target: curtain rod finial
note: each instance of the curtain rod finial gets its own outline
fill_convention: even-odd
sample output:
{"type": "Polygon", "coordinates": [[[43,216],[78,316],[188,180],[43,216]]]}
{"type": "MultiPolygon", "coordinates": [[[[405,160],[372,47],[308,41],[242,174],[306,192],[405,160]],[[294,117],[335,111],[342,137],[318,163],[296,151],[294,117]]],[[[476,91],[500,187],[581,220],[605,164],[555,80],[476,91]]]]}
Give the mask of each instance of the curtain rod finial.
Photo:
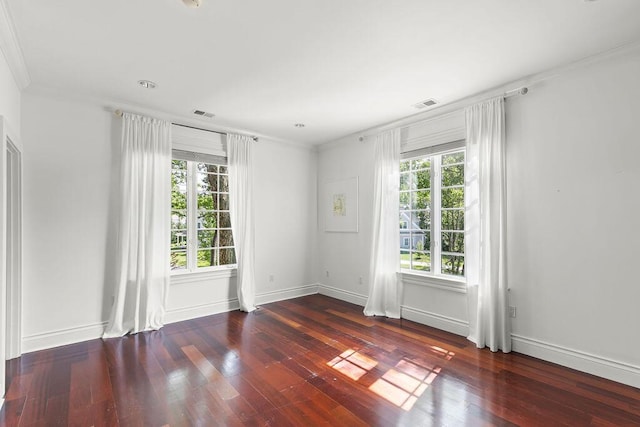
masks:
{"type": "Polygon", "coordinates": [[[122,117],[123,113],[122,110],[118,109],[117,108],[114,112],[115,115],[119,117],[122,117]]]}

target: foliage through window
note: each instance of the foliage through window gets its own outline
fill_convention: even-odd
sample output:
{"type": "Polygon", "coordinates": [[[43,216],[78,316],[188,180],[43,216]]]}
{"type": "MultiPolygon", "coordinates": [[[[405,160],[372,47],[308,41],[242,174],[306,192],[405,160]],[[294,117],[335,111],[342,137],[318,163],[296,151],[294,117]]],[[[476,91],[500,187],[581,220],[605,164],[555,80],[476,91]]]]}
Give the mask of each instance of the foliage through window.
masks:
{"type": "Polygon", "coordinates": [[[405,160],[400,163],[400,215],[399,222],[401,268],[428,273],[435,275],[464,276],[464,259],[465,255],[464,238],[464,170],[465,154],[464,150],[456,151],[405,160]]]}
{"type": "Polygon", "coordinates": [[[171,178],[172,189],[171,246],[170,266],[172,270],[194,271],[210,267],[232,265],[236,263],[229,209],[228,171],[226,166],[182,160],[173,160],[171,178]]]}

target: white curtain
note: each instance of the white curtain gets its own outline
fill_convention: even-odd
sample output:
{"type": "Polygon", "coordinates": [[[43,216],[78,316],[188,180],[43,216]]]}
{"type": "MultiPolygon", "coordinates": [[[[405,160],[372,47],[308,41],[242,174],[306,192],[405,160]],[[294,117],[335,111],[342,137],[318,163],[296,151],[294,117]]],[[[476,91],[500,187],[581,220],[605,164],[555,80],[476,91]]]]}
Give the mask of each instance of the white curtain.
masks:
{"type": "Polygon", "coordinates": [[[493,351],[500,349],[504,352],[511,352],[510,324],[508,316],[508,292],[506,264],[506,209],[505,122],[504,101],[501,97],[466,108],[466,129],[467,130],[465,175],[466,179],[465,197],[466,249],[466,269],[468,292],[470,334],[468,338],[480,348],[487,346],[493,351]]]}
{"type": "Polygon", "coordinates": [[[237,261],[237,294],[241,311],[250,312],[255,310],[255,250],[252,171],[252,153],[253,139],[247,136],[228,134],[227,139],[227,145],[229,168],[230,214],[237,261]]]}
{"type": "Polygon", "coordinates": [[[371,281],[368,299],[363,313],[368,316],[378,315],[393,318],[400,318],[401,281],[399,273],[400,265],[399,242],[399,174],[400,152],[400,129],[384,132],[376,136],[374,148],[374,160],[375,164],[374,187],[373,226],[370,277],[371,281]]]}
{"type": "Polygon", "coordinates": [[[116,279],[115,298],[110,318],[103,337],[108,338],[162,328],[169,282],[170,209],[171,127],[170,122],[124,113],[122,119],[121,158],[121,197],[116,264],[116,279]]]}

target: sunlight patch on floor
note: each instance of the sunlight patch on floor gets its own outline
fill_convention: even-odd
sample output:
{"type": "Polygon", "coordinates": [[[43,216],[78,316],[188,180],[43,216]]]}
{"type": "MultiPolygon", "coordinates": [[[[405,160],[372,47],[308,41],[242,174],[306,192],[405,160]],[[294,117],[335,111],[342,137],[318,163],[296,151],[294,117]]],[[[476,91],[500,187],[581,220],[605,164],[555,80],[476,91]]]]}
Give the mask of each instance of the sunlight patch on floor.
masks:
{"type": "Polygon", "coordinates": [[[355,381],[359,380],[362,376],[372,369],[377,366],[378,362],[354,350],[350,349],[344,352],[329,362],[327,364],[355,381]]]}

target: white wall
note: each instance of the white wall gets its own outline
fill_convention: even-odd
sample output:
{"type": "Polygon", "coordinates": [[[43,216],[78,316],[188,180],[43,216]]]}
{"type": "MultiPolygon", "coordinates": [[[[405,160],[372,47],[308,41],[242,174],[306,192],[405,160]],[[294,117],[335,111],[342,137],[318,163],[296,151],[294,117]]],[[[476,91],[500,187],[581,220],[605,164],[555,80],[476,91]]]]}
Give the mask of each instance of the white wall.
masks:
{"type": "MultiPolygon", "coordinates": [[[[320,258],[319,277],[321,293],[361,305],[365,304],[368,293],[370,280],[370,256],[373,201],[373,136],[367,137],[361,143],[358,134],[321,146],[318,161],[318,179],[320,190],[327,183],[357,176],[359,180],[359,233],[337,233],[324,231],[324,219],[320,216],[318,237],[320,258]]],[[[466,295],[458,290],[439,286],[435,280],[405,280],[404,285],[402,308],[402,317],[464,335],[468,329],[466,295]]],[[[429,128],[422,125],[412,128],[418,133],[404,132],[403,138],[419,139],[429,133],[429,128]]]]}
{"type": "MultiPolygon", "coordinates": [[[[97,337],[101,335],[111,305],[115,226],[114,222],[117,211],[119,120],[98,102],[58,98],[40,93],[26,93],[23,99],[24,181],[24,352],[97,337]]],[[[257,270],[259,302],[316,292],[313,254],[315,245],[315,152],[297,146],[262,140],[256,146],[256,217],[257,270]],[[275,278],[269,283],[269,274],[275,278]]],[[[173,280],[169,296],[167,321],[175,321],[234,308],[235,279],[227,276],[215,278],[198,276],[173,280]]]]}
{"type": "MultiPolygon", "coordinates": [[[[511,305],[517,306],[517,316],[513,321],[514,350],[640,387],[640,342],[636,339],[640,316],[640,288],[634,266],[640,252],[640,232],[635,223],[640,209],[640,192],[637,187],[640,180],[640,143],[636,126],[640,118],[640,52],[636,50],[567,70],[532,87],[528,95],[509,99],[506,104],[508,147],[508,263],[511,305]]],[[[320,184],[358,174],[360,178],[360,234],[319,233],[321,292],[363,305],[367,292],[371,219],[372,157],[371,143],[358,143],[355,136],[320,146],[318,178],[320,184]],[[357,285],[357,275],[365,275],[365,285],[357,285]]],[[[403,317],[464,335],[468,326],[466,294],[405,282],[403,317]]]]}
{"type": "Polygon", "coordinates": [[[4,116],[9,125],[10,129],[16,136],[20,137],[21,121],[21,93],[14,79],[11,71],[1,50],[0,52],[0,116],[4,116]]]}
{"type": "MultiPolygon", "coordinates": [[[[640,116],[640,54],[638,51],[567,72],[533,88],[526,97],[514,98],[507,102],[509,273],[512,305],[517,306],[517,318],[513,320],[514,348],[545,357],[544,344],[577,351],[570,357],[586,359],[591,356],[630,365],[628,372],[616,363],[618,377],[636,375],[635,386],[640,386],[640,342],[637,338],[637,328],[640,322],[638,275],[634,268],[640,253],[640,229],[636,226],[640,204],[640,165],[640,141],[637,130],[640,116]]],[[[575,363],[588,363],[577,359],[575,363]]]]}

